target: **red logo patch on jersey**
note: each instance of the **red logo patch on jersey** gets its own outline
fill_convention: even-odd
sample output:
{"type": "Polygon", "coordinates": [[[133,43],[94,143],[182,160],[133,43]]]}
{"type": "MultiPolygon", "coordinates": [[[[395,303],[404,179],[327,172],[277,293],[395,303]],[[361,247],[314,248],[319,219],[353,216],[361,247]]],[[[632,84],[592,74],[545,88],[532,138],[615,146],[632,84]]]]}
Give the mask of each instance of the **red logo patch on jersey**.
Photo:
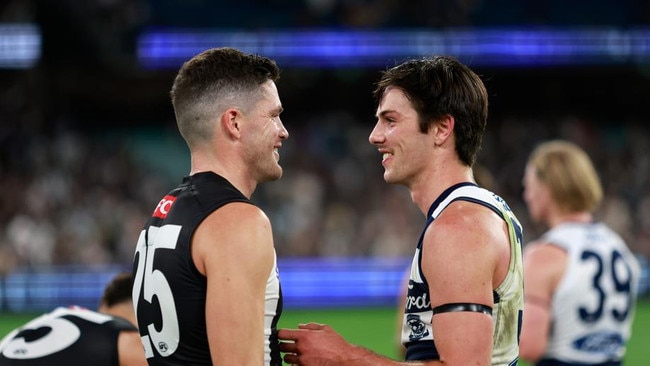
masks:
{"type": "Polygon", "coordinates": [[[166,217],[170,210],[176,198],[175,196],[168,195],[161,199],[161,200],[157,206],[152,216],[157,217],[162,219],[166,218],[166,217]]]}

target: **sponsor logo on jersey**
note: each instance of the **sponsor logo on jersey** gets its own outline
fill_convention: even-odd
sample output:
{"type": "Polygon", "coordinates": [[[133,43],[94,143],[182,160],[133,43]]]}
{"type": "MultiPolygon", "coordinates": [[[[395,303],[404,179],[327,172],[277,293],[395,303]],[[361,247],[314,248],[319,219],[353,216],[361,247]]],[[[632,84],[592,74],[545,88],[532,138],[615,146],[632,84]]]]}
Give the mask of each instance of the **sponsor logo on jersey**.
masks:
{"type": "Polygon", "coordinates": [[[410,310],[414,307],[419,310],[425,309],[429,309],[430,307],[430,301],[427,297],[426,293],[423,294],[419,296],[408,295],[407,298],[406,309],[410,310]]]}
{"type": "Polygon", "coordinates": [[[162,355],[168,352],[169,348],[167,343],[162,341],[158,342],[158,347],[162,355]]]}
{"type": "Polygon", "coordinates": [[[612,357],[616,357],[619,353],[620,349],[624,346],[624,338],[618,333],[601,332],[601,333],[590,334],[576,340],[572,343],[574,348],[583,352],[606,354],[612,357]]]}
{"type": "Polygon", "coordinates": [[[176,198],[175,196],[167,195],[159,202],[152,216],[155,217],[163,219],[166,218],[176,198]]]}

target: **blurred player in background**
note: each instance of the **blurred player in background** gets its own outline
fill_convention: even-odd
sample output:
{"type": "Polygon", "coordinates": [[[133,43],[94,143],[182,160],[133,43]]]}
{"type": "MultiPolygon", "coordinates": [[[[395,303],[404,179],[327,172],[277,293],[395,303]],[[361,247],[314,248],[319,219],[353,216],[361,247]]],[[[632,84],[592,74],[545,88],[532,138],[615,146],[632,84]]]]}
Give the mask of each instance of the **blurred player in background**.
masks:
{"type": "Polygon", "coordinates": [[[139,335],[135,326],[136,322],[131,296],[133,280],[132,273],[119,273],[107,284],[99,304],[99,308],[95,311],[73,306],[68,308],[60,307],[31,321],[8,334],[0,343],[0,366],[50,366],[55,365],[78,366],[143,366],[147,365],[139,335]]]}
{"type": "MultiPolygon", "coordinates": [[[[436,56],[431,58],[407,61],[384,72],[374,93],[378,104],[376,115],[377,122],[369,138],[382,155],[384,178],[388,183],[405,185],[410,190],[412,199],[426,217],[426,222],[414,255],[408,285],[402,325],[402,341],[406,348],[407,365],[514,365],[518,358],[518,333],[523,309],[523,280],[521,251],[522,231],[519,223],[503,200],[491,192],[476,185],[472,170],[484,133],[488,112],[488,96],[483,83],[472,70],[450,57],[436,56]]],[[[288,342],[280,344],[287,362],[300,365],[394,365],[398,363],[347,342],[329,326],[309,322],[294,330],[280,329],[280,338],[288,342]]]]}
{"type": "Polygon", "coordinates": [[[190,149],[191,163],[189,175],[183,178],[182,183],[162,198],[138,239],[134,262],[135,282],[133,298],[146,355],[149,365],[281,365],[276,326],[281,313],[282,301],[271,224],[264,212],[249,200],[259,183],[279,179],[283,171],[279,163],[279,148],[289,135],[279,117],[283,109],[275,82],[279,77],[279,70],[275,62],[267,58],[243,53],[231,47],[205,50],[185,63],[178,73],[170,91],[178,128],[190,149]]]}
{"type": "Polygon", "coordinates": [[[587,154],[575,144],[565,141],[549,141],[538,146],[529,157],[524,176],[524,196],[531,218],[550,229],[541,238],[527,245],[524,253],[525,283],[525,311],[520,346],[521,358],[540,366],[600,365],[605,366],[622,365],[627,341],[630,337],[641,267],[620,236],[601,222],[595,222],[592,214],[599,204],[603,194],[598,176],[587,154]]]}

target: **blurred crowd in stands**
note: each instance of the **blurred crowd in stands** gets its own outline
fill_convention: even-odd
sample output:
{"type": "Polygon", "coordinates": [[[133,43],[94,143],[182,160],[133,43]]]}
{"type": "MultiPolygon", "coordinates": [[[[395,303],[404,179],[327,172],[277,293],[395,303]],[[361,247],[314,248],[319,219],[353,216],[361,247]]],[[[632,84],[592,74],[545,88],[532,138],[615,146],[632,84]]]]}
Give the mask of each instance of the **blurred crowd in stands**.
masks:
{"type": "MultiPolygon", "coordinates": [[[[3,272],[22,265],[131,263],[135,243],[142,226],[161,195],[178,182],[144,164],[133,147],[105,134],[84,134],[55,121],[48,123],[59,125],[46,134],[30,128],[30,119],[38,118],[38,112],[29,109],[13,90],[3,90],[0,118],[19,122],[0,126],[0,259],[3,272]]],[[[282,257],[297,256],[409,256],[416,242],[425,218],[411,203],[404,187],[387,185],[382,178],[381,155],[366,141],[370,125],[358,122],[344,110],[335,110],[295,125],[285,121],[292,136],[281,150],[281,162],[286,172],[281,180],[260,186],[253,199],[264,207],[273,222],[278,255],[282,257]]],[[[504,197],[521,220],[528,240],[538,236],[539,228],[529,221],[521,196],[521,179],[527,154],[538,141],[551,138],[564,138],[577,142],[587,150],[596,162],[606,190],[606,197],[599,211],[599,218],[613,226],[639,255],[650,256],[650,127],[638,121],[626,121],[609,125],[568,117],[556,121],[515,119],[491,120],[475,175],[481,183],[504,197]]]]}
{"type": "MultiPolygon", "coordinates": [[[[178,183],[141,156],[137,141],[123,139],[109,124],[90,134],[75,127],[94,124],[93,118],[71,115],[75,101],[52,100],[52,84],[77,82],[84,77],[70,73],[71,68],[120,64],[116,55],[132,53],[128,45],[139,28],[150,26],[205,26],[234,27],[316,26],[367,27],[415,26],[427,27],[508,24],[517,18],[536,25],[549,18],[559,25],[584,22],[602,23],[606,17],[620,25],[640,24],[649,21],[649,1],[635,1],[632,7],[621,7],[609,1],[579,2],[568,8],[562,1],[540,2],[501,1],[498,8],[479,0],[417,1],[418,5],[402,6],[402,2],[306,0],[298,7],[291,7],[292,1],[276,0],[260,4],[254,1],[231,1],[229,11],[237,16],[216,16],[218,1],[181,1],[107,0],[87,2],[68,0],[11,1],[0,6],[0,21],[38,21],[46,33],[44,56],[50,73],[43,86],[29,71],[16,75],[4,70],[0,83],[0,251],[0,275],[18,267],[57,264],[82,264],[131,263],[138,234],[161,195],[178,183]],[[568,19],[569,10],[587,7],[602,10],[568,19]],[[97,48],[79,52],[79,45],[92,45],[97,48]],[[100,63],[86,62],[92,54],[100,63]],[[274,9],[273,15],[259,9],[274,9]],[[66,66],[67,73],[55,73],[66,66]]],[[[281,180],[260,186],[253,199],[267,211],[273,224],[278,256],[411,256],[425,218],[411,203],[405,188],[386,184],[382,179],[381,155],[367,142],[373,110],[363,122],[347,109],[334,107],[326,113],[307,115],[300,123],[284,120],[291,135],[280,152],[285,174],[281,180]]],[[[607,193],[597,215],[619,232],[638,255],[650,258],[650,130],[647,120],[627,116],[616,119],[591,120],[574,116],[527,118],[502,113],[490,119],[476,174],[481,183],[506,198],[522,222],[527,240],[535,238],[542,230],[530,222],[521,195],[521,180],[527,155],[538,141],[561,137],[577,142],[593,157],[607,193]]],[[[102,88],[100,79],[96,86],[82,86],[82,93],[93,94],[102,88]]],[[[129,98],[149,93],[134,86],[129,98]]],[[[171,81],[165,78],[161,83],[165,96],[171,81]]],[[[175,170],[177,178],[186,173],[185,166],[175,170]]],[[[160,155],[158,165],[172,157],[160,155]]],[[[169,140],[156,136],[159,145],[169,140]]]]}

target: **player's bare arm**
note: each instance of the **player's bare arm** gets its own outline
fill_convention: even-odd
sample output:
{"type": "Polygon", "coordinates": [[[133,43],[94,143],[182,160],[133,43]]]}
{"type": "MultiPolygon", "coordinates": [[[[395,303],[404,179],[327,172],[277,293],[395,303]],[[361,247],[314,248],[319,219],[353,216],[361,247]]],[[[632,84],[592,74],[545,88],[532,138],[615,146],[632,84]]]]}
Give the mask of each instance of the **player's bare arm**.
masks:
{"type": "MultiPolygon", "coordinates": [[[[432,225],[425,236],[423,263],[425,275],[429,281],[433,307],[447,303],[460,302],[482,304],[489,307],[493,306],[492,289],[502,281],[507,271],[509,254],[508,239],[503,220],[486,208],[465,202],[451,204],[432,225]],[[494,231],[494,227],[504,229],[494,231]]],[[[282,344],[281,349],[288,353],[284,360],[292,364],[309,366],[350,365],[358,366],[409,365],[435,366],[440,365],[491,365],[491,360],[493,325],[491,316],[478,312],[452,312],[435,315],[433,319],[435,342],[442,359],[437,361],[400,363],[378,355],[367,349],[349,344],[329,326],[312,323],[301,325],[296,330],[280,329],[280,338],[288,342],[282,344]],[[339,350],[334,355],[332,349],[339,350]]]]}
{"type": "Polygon", "coordinates": [[[442,362],[448,365],[490,365],[493,341],[493,316],[477,309],[490,311],[493,307],[493,289],[497,287],[506,275],[509,258],[509,240],[503,220],[487,208],[468,202],[460,201],[450,204],[428,229],[424,237],[422,265],[431,296],[431,306],[434,310],[432,325],[435,343],[442,362]],[[458,311],[446,306],[450,304],[468,304],[468,309],[458,311]]]}
{"type": "Polygon", "coordinates": [[[525,305],[524,311],[526,315],[523,319],[520,348],[520,358],[529,361],[537,360],[542,357],[547,347],[551,321],[551,305],[553,294],[564,272],[566,266],[567,256],[566,252],[561,248],[552,244],[543,242],[536,242],[527,245],[524,256],[525,305]]]}
{"type": "Polygon", "coordinates": [[[148,365],[140,338],[140,334],[136,331],[122,331],[118,337],[118,343],[119,365],[122,366],[146,366],[148,365]]]}
{"type": "Polygon", "coordinates": [[[377,354],[368,349],[349,343],[329,325],[313,323],[300,324],[298,329],[279,329],[279,337],[285,340],[281,345],[281,350],[288,353],[284,357],[285,362],[295,365],[308,366],[394,366],[398,365],[419,366],[435,366],[448,364],[439,361],[419,362],[399,362],[377,354]]]}
{"type": "Polygon", "coordinates": [[[236,202],[229,204],[214,212],[198,227],[192,242],[192,256],[197,267],[208,279],[207,289],[206,312],[207,331],[213,365],[263,365],[264,325],[264,300],[266,283],[274,262],[272,231],[268,217],[257,206],[236,202]]]}

